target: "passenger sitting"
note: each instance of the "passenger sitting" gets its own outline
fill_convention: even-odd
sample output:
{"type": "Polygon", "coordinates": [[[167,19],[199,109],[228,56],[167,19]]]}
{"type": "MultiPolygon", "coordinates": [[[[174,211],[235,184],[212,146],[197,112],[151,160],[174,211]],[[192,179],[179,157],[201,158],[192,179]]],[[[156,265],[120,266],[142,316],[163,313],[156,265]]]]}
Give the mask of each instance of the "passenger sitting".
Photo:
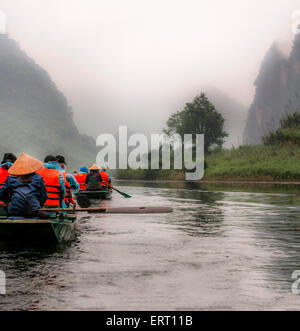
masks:
{"type": "Polygon", "coordinates": [[[67,191],[67,193],[65,201],[68,206],[71,204],[75,205],[75,202],[73,198],[73,194],[77,194],[80,190],[80,186],[76,179],[72,174],[68,173],[67,173],[65,169],[67,164],[65,160],[65,157],[61,155],[57,155],[56,157],[58,168],[61,172],[64,177],[67,191]]]}
{"type": "Polygon", "coordinates": [[[12,153],[5,153],[3,157],[3,159],[1,163],[1,167],[2,167],[8,164],[9,165],[11,166],[16,160],[18,158],[12,153]]]}
{"type": "Polygon", "coordinates": [[[0,166],[0,188],[1,188],[9,175],[8,169],[11,167],[16,160],[17,159],[15,155],[11,153],[6,153],[4,156],[0,166]]]}
{"type": "Polygon", "coordinates": [[[8,171],[10,175],[4,183],[2,188],[0,190],[0,199],[6,203],[9,203],[8,210],[8,216],[15,217],[36,218],[49,219],[50,217],[49,213],[44,213],[40,211],[41,208],[47,200],[47,193],[44,180],[40,175],[36,174],[36,171],[40,170],[43,166],[42,162],[24,153],[23,152],[8,171]]]}
{"type": "Polygon", "coordinates": [[[102,180],[101,185],[105,187],[109,187],[111,183],[111,179],[106,171],[106,170],[103,166],[100,170],[100,174],[102,178],[102,180]]]}
{"type": "Polygon", "coordinates": [[[47,155],[44,160],[44,167],[38,171],[38,174],[42,176],[44,180],[48,194],[48,198],[45,204],[46,207],[57,208],[61,207],[66,208],[68,204],[65,204],[64,199],[66,196],[66,183],[63,175],[60,170],[57,170],[58,166],[57,167],[56,157],[51,155],[47,155]]]}
{"type": "MultiPolygon", "coordinates": [[[[8,177],[9,175],[8,169],[11,167],[16,160],[17,159],[15,155],[11,153],[6,153],[3,158],[3,160],[0,166],[0,188],[1,188],[8,177]]],[[[3,201],[0,201],[0,204],[3,204],[3,201]]]]}
{"type": "Polygon", "coordinates": [[[85,182],[86,178],[87,175],[89,171],[87,167],[81,167],[80,170],[80,172],[75,175],[74,176],[77,181],[78,182],[80,186],[80,190],[82,191],[85,190],[86,186],[85,182]]]}
{"type": "Polygon", "coordinates": [[[88,174],[87,175],[85,182],[87,191],[98,191],[102,190],[101,184],[102,180],[102,178],[99,172],[100,168],[97,164],[95,164],[88,170],[90,170],[88,174]]]}
{"type": "Polygon", "coordinates": [[[81,167],[80,169],[80,173],[83,173],[88,174],[89,171],[87,167],[83,166],[85,167],[81,167]]]}
{"type": "Polygon", "coordinates": [[[67,173],[65,169],[67,164],[64,156],[58,155],[56,158],[58,166],[64,176],[66,180],[70,185],[71,188],[74,194],[78,193],[80,189],[80,185],[78,183],[76,179],[72,174],[68,173],[67,173]]]}

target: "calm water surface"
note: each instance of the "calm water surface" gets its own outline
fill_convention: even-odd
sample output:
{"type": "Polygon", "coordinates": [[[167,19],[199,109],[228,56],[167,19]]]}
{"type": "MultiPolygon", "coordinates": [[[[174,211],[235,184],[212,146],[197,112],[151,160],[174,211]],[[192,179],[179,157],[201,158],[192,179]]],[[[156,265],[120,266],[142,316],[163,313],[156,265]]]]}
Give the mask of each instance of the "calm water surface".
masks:
{"type": "Polygon", "coordinates": [[[293,295],[291,291],[292,282],[291,275],[296,270],[300,270],[300,200],[297,186],[258,186],[228,187],[178,183],[131,183],[118,183],[122,190],[134,196],[128,201],[115,193],[108,206],[130,206],[164,205],[174,207],[174,213],[167,215],[80,215],[77,240],[67,245],[28,247],[0,244],[0,268],[7,274],[7,296],[0,296],[0,310],[192,310],[241,310],[300,309],[300,296],[293,295]]]}

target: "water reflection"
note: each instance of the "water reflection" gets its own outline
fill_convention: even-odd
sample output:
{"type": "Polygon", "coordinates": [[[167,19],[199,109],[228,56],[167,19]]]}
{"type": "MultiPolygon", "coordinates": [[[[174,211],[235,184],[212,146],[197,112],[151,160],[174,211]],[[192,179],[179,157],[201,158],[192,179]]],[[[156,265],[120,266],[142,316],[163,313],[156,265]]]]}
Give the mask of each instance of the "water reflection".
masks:
{"type": "Polygon", "coordinates": [[[202,236],[208,237],[209,236],[221,236],[223,232],[222,224],[224,220],[224,216],[217,202],[224,199],[224,193],[220,192],[207,192],[183,190],[173,190],[173,191],[163,194],[172,204],[179,205],[176,209],[177,217],[170,217],[166,220],[172,224],[176,224],[178,229],[184,231],[189,235],[201,237],[202,236]]]}

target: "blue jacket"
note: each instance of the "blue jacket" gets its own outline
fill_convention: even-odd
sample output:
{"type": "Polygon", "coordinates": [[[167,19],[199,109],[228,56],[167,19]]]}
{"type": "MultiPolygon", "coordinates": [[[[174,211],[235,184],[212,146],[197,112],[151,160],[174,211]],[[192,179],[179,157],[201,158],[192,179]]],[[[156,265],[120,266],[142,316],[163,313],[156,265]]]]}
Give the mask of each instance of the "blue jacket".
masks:
{"type": "Polygon", "coordinates": [[[40,210],[46,201],[48,196],[43,178],[39,174],[34,174],[31,183],[23,183],[18,180],[17,176],[9,176],[5,182],[0,190],[0,200],[4,202],[9,203],[8,212],[9,216],[23,216],[31,212],[40,210]]]}

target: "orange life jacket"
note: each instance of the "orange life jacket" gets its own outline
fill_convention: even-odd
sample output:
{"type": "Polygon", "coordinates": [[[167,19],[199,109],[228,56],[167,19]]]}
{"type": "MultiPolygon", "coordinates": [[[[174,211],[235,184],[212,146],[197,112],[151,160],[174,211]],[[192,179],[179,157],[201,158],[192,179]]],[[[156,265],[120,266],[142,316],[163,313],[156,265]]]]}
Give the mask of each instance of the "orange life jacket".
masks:
{"type": "Polygon", "coordinates": [[[76,179],[80,186],[80,190],[84,191],[85,189],[86,191],[86,186],[85,182],[87,175],[87,173],[76,173],[78,174],[74,175],[75,179],[76,179]]]}
{"type": "Polygon", "coordinates": [[[75,201],[73,199],[72,192],[70,184],[67,180],[66,176],[67,174],[66,172],[62,172],[62,174],[65,180],[66,192],[66,196],[64,200],[64,201],[68,207],[71,204],[75,204],[75,201]]]}
{"type": "Polygon", "coordinates": [[[102,179],[101,185],[107,187],[109,183],[109,178],[108,174],[104,171],[99,171],[100,174],[102,179]]]}
{"type": "Polygon", "coordinates": [[[2,187],[7,178],[8,178],[9,174],[8,170],[3,168],[0,168],[0,188],[2,187]]]}
{"type": "Polygon", "coordinates": [[[42,168],[42,169],[36,172],[44,179],[48,195],[48,198],[44,206],[47,207],[60,207],[61,205],[61,193],[60,188],[61,186],[59,180],[60,171],[59,171],[55,169],[42,168]]]}
{"type": "MultiPolygon", "coordinates": [[[[8,178],[9,174],[8,170],[4,168],[0,168],[0,187],[1,189],[3,185],[7,178],[8,178]]],[[[0,203],[3,203],[1,200],[0,203]]]]}

